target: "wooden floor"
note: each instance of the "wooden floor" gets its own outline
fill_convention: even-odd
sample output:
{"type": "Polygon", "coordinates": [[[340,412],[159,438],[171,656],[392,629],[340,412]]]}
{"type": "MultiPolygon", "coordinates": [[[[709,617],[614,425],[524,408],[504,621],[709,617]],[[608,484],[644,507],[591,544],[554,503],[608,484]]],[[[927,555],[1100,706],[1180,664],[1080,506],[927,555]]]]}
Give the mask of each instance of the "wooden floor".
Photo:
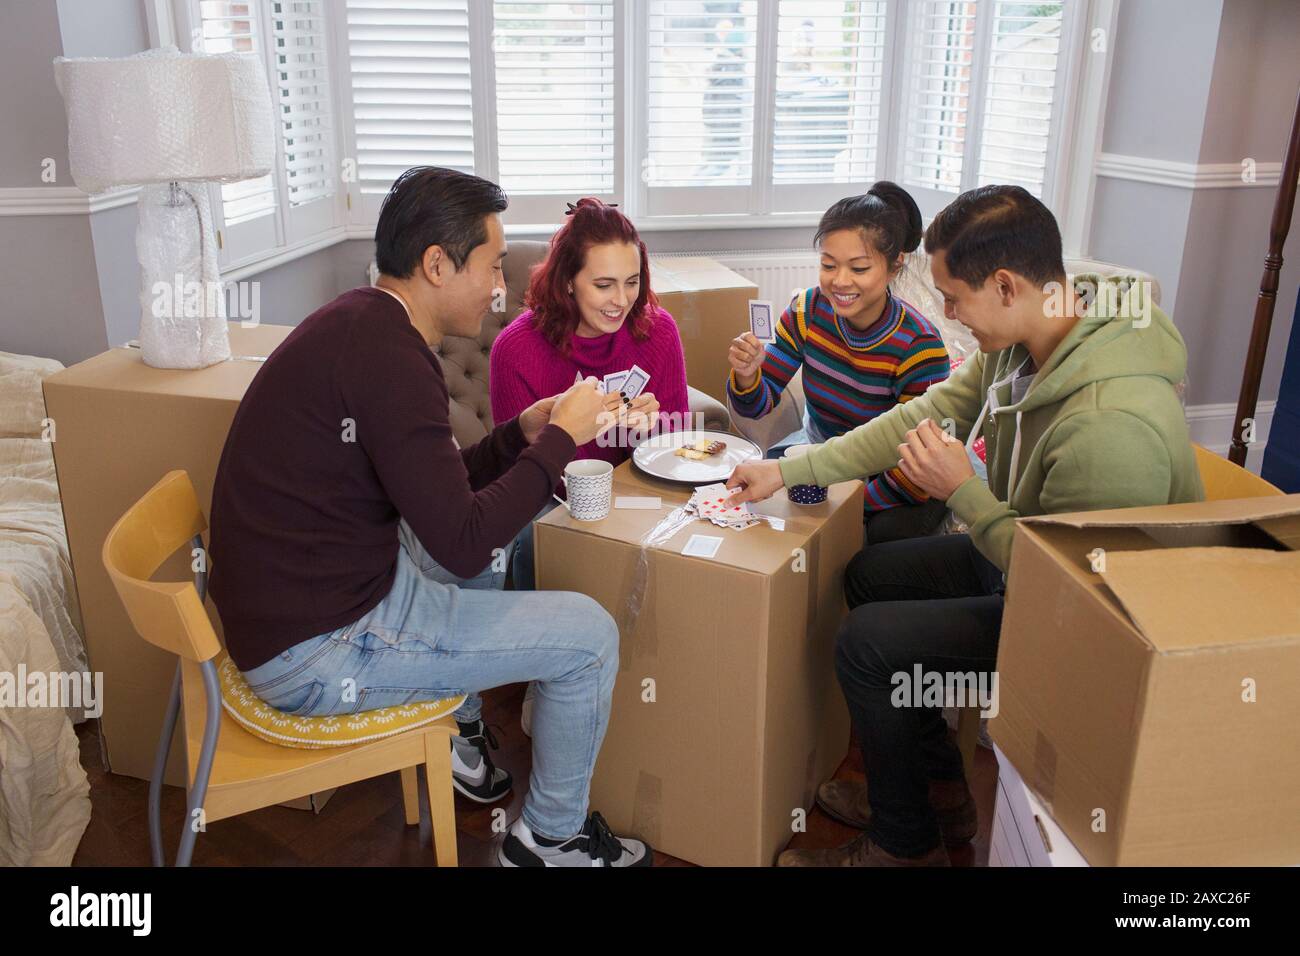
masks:
{"type": "MultiPolygon", "coordinates": [[[[419,828],[405,826],[399,778],[397,773],[338,789],[320,813],[275,807],[216,822],[198,836],[193,863],[206,866],[310,865],[433,866],[428,810],[422,795],[422,817],[419,828]]],[[[150,865],[147,823],[147,781],[105,772],[101,757],[98,722],[91,720],[78,727],[82,762],[91,783],[92,817],[72,863],[85,866],[150,865]]],[[[530,743],[518,724],[524,685],[513,685],[485,693],[483,716],[494,728],[501,747],[493,759],[512,773],[517,786],[504,806],[511,821],[520,813],[531,761],[530,743]]],[[[495,844],[503,837],[492,830],[492,807],[484,807],[457,797],[458,846],[461,866],[495,866],[495,844]]],[[[978,748],[972,788],[979,810],[979,833],[973,844],[952,853],[954,866],[986,866],[996,778],[996,761],[990,750],[978,748]]],[[[814,808],[808,817],[808,832],[794,836],[791,847],[835,846],[853,838],[857,832],[834,822],[814,808]]],[[[162,801],[164,834],[169,857],[173,859],[185,812],[184,794],[179,788],[165,787],[162,801]]],[[[853,746],[836,776],[862,778],[860,755],[853,746]]],[[[690,863],[656,852],[655,866],[686,866],[690,863]]]]}

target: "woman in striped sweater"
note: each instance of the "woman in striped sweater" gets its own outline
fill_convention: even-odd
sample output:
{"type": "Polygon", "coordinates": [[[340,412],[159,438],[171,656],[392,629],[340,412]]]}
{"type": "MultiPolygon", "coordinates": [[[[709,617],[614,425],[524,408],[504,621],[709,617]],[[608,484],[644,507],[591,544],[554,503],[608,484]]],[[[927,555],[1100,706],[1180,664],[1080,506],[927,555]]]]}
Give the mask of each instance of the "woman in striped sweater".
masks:
{"type": "MultiPolygon", "coordinates": [[[[949,357],[937,329],[914,307],[890,293],[889,283],[902,267],[904,254],[916,250],[922,235],[921,213],[910,195],[892,182],[877,182],[867,194],[841,199],[822,216],[814,240],[820,254],[819,285],[796,295],[779,320],[776,342],[764,348],[750,331],[731,342],[728,390],[734,411],[747,418],[760,418],[775,409],[787,384],[801,366],[806,400],[803,428],[773,446],[767,457],[778,457],[792,444],[819,443],[840,435],[921,394],[949,374],[949,357]]],[[[928,534],[937,529],[946,512],[943,502],[931,501],[896,468],[868,478],[864,506],[864,544],[928,534]]]]}

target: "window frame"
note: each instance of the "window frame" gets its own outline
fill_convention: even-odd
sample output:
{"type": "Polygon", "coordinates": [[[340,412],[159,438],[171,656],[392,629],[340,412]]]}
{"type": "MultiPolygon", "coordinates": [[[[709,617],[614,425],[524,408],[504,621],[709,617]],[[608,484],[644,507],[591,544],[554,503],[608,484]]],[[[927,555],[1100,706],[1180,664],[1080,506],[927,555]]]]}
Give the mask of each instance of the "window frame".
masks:
{"type": "MultiPolygon", "coordinates": [[[[870,182],[775,184],[771,180],[779,0],[758,0],[757,77],[754,142],[768,145],[757,153],[751,187],[713,187],[734,192],[717,212],[701,212],[700,202],[670,203],[655,211],[637,158],[645,155],[648,129],[647,69],[649,0],[617,0],[614,24],[614,192],[600,197],[620,204],[643,232],[806,227],[816,223],[822,210],[837,198],[867,189],[870,182]],[[806,203],[790,203],[783,194],[805,196],[806,203]]],[[[1121,0],[1068,0],[1062,23],[1062,45],[1057,71],[1061,118],[1054,125],[1042,197],[1060,221],[1067,256],[1086,255],[1118,11],[1121,0]],[[1106,49],[1089,54],[1090,40],[1097,30],[1105,31],[1106,49]]],[[[225,235],[219,259],[223,272],[245,276],[347,239],[371,239],[379,203],[363,201],[356,183],[345,179],[342,163],[357,156],[346,23],[346,0],[322,0],[329,34],[333,159],[341,174],[329,217],[300,228],[293,224],[284,180],[282,132],[277,122],[275,237],[263,236],[260,244],[225,235]]],[[[883,64],[877,178],[900,180],[904,141],[902,120],[912,48],[907,30],[916,0],[887,0],[885,32],[888,50],[899,52],[883,64]]],[[[495,65],[491,56],[493,9],[492,0],[469,0],[474,167],[488,179],[496,177],[495,65]]],[[[198,0],[145,0],[152,42],[190,49],[198,0]]],[[[559,196],[515,195],[503,219],[508,235],[546,236],[562,222],[559,196]]],[[[909,186],[927,220],[956,195],[909,186]]],[[[968,139],[962,177],[978,178],[978,131],[968,139]]],[[[252,0],[263,35],[269,35],[269,0],[252,0]]],[[[976,15],[983,24],[992,25],[992,0],[980,0],[976,15]]],[[[224,233],[219,184],[210,184],[218,226],[224,233]]],[[[988,73],[980,65],[978,95],[982,102],[988,73]]],[[[268,80],[274,71],[273,51],[266,45],[268,80]]],[[[711,187],[692,187],[681,191],[699,194],[711,187]]]]}
{"type": "MultiPolygon", "coordinates": [[[[288,260],[346,238],[344,208],[350,201],[347,184],[337,179],[333,193],[293,208],[290,203],[285,167],[285,143],[274,79],[277,71],[272,26],[271,0],[248,0],[255,22],[274,115],[275,158],[271,174],[276,200],[273,212],[246,222],[229,225],[225,222],[221,183],[207,183],[218,244],[218,265],[223,274],[244,274],[288,260]]],[[[341,113],[336,58],[338,32],[334,0],[321,0],[329,63],[330,155],[326,161],[338,177],[345,121],[341,113]]],[[[195,40],[202,34],[198,0],[172,0],[165,12],[170,14],[171,23],[164,25],[158,16],[159,39],[169,31],[179,49],[194,53],[195,40]]]]}

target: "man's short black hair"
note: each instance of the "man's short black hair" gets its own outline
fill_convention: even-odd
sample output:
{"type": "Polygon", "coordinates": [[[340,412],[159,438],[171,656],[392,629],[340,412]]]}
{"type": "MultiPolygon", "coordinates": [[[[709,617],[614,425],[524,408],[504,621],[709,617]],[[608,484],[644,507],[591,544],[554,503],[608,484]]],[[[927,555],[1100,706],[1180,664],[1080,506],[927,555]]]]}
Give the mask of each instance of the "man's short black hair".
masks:
{"type": "Polygon", "coordinates": [[[397,278],[407,278],[420,266],[425,249],[433,245],[441,246],[458,270],[463,267],[472,249],[486,241],[486,216],[506,210],[509,201],[500,186],[480,177],[448,168],[422,166],[409,169],[397,178],[382,204],[375,233],[377,267],[381,273],[397,278]]]}
{"type": "Polygon", "coordinates": [[[1042,202],[1022,187],[1010,185],[987,185],[963,193],[936,216],[925,233],[925,251],[930,255],[943,250],[947,272],[977,289],[998,269],[1006,269],[1040,285],[1065,278],[1060,231],[1052,213],[1042,202]]]}

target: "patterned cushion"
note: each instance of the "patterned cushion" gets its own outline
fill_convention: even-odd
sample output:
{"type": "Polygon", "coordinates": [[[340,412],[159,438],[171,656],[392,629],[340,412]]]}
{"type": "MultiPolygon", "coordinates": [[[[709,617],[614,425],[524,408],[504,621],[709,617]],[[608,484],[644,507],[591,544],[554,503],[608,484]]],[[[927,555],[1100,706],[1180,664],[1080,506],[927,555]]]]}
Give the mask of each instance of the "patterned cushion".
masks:
{"type": "Polygon", "coordinates": [[[250,733],[273,744],[300,749],[318,749],[349,746],[375,741],[435,722],[458,708],[465,700],[464,695],[437,700],[423,701],[348,714],[317,717],[294,716],[278,710],[263,701],[252,692],[242,674],[231,659],[223,653],[217,664],[223,706],[233,719],[250,733]]]}

